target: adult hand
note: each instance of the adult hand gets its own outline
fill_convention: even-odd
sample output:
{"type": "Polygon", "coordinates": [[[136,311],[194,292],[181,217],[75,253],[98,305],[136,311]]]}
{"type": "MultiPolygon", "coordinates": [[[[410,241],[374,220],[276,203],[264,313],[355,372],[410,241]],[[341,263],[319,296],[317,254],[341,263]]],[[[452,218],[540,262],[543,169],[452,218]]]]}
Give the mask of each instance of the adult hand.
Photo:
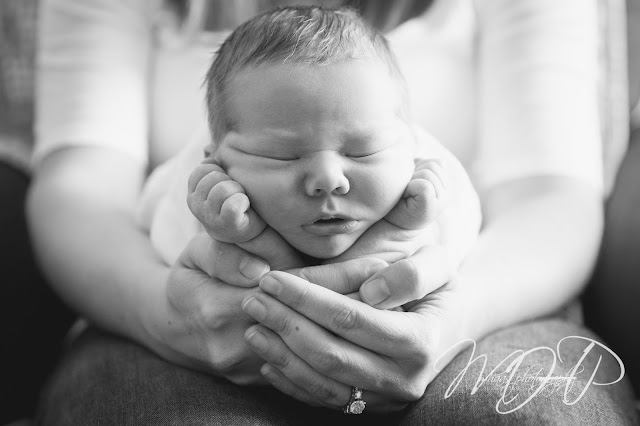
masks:
{"type": "MultiPolygon", "coordinates": [[[[158,333],[165,344],[158,351],[167,358],[182,365],[220,375],[239,385],[267,384],[259,371],[264,361],[247,346],[243,338],[245,330],[256,322],[242,311],[241,304],[244,297],[256,291],[259,278],[270,269],[268,265],[235,245],[214,241],[203,232],[192,239],[170,271],[167,285],[168,317],[166,324],[161,324],[158,333]]],[[[323,274],[346,288],[355,288],[372,274],[386,266],[384,262],[374,259],[359,259],[342,264],[324,267],[323,274]]],[[[293,272],[314,279],[316,271],[312,268],[303,268],[293,272]]]]}
{"type": "MultiPolygon", "coordinates": [[[[421,301],[408,306],[408,312],[380,310],[341,295],[287,273],[271,272],[260,283],[261,291],[244,297],[243,310],[260,323],[249,328],[245,334],[248,343],[266,362],[261,371],[267,380],[283,392],[308,404],[336,408],[342,408],[349,400],[352,385],[365,389],[364,397],[371,411],[394,411],[421,397],[427,385],[438,374],[434,368],[437,356],[460,338],[462,332],[452,326],[457,320],[450,321],[451,314],[465,311],[460,309],[456,281],[452,280],[432,291],[421,301]]],[[[449,351],[447,362],[455,354],[449,351]]]]}
{"type": "Polygon", "coordinates": [[[427,385],[438,374],[434,368],[438,355],[444,350],[442,332],[450,306],[455,300],[455,286],[448,284],[433,292],[422,302],[414,305],[408,312],[379,310],[283,272],[272,272],[259,285],[264,292],[245,297],[242,308],[260,323],[247,329],[245,336],[248,343],[266,362],[261,371],[269,382],[284,393],[309,404],[337,409],[345,406],[349,399],[353,385],[364,389],[363,399],[368,403],[367,410],[385,412],[398,410],[421,397],[427,385]]]}
{"type": "Polygon", "coordinates": [[[244,297],[255,291],[259,278],[270,269],[267,264],[234,245],[215,241],[205,233],[194,236],[170,272],[167,285],[167,297],[169,316],[166,327],[160,332],[168,350],[163,354],[175,362],[222,376],[237,384],[244,385],[266,383],[258,371],[263,361],[243,342],[243,333],[254,321],[240,310],[241,302],[244,297]]]}
{"type": "Polygon", "coordinates": [[[359,288],[359,296],[361,300],[371,306],[381,309],[391,309],[421,299],[450,280],[455,275],[455,267],[449,255],[447,248],[441,245],[431,245],[420,248],[413,256],[398,261],[379,271],[366,280],[359,288]]]}

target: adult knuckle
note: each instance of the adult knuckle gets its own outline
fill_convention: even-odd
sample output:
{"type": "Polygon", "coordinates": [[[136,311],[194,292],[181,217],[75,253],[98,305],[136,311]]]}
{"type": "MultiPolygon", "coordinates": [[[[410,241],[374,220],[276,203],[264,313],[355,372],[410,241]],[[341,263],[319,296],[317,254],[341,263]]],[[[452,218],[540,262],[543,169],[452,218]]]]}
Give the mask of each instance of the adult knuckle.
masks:
{"type": "Polygon", "coordinates": [[[342,332],[346,332],[352,330],[356,328],[359,320],[357,310],[350,306],[341,306],[339,307],[335,307],[331,310],[330,315],[330,322],[332,325],[334,330],[339,333],[342,332]]]}
{"type": "Polygon", "coordinates": [[[315,378],[309,383],[307,387],[310,394],[314,396],[318,399],[326,403],[331,404],[339,404],[337,392],[333,388],[329,386],[320,378],[315,378]]]}
{"type": "Polygon", "coordinates": [[[210,361],[211,366],[215,371],[223,375],[229,375],[237,371],[242,363],[242,358],[233,353],[226,352],[216,354],[210,361]]]}
{"type": "Polygon", "coordinates": [[[403,282],[403,286],[410,296],[417,298],[420,292],[419,280],[420,276],[419,271],[415,264],[409,259],[404,259],[397,262],[396,266],[400,271],[403,282]]]}
{"type": "Polygon", "coordinates": [[[294,310],[298,311],[307,305],[310,297],[310,289],[306,286],[295,293],[291,298],[287,300],[288,305],[294,310]]]}
{"type": "Polygon", "coordinates": [[[313,358],[312,365],[320,372],[326,375],[336,374],[343,370],[344,364],[345,362],[343,354],[336,348],[327,348],[324,350],[316,351],[313,358]]]}
{"type": "Polygon", "coordinates": [[[401,345],[405,348],[406,352],[415,365],[425,365],[431,357],[431,351],[428,338],[425,330],[417,324],[415,327],[410,326],[405,328],[404,332],[400,339],[401,345]]]}
{"type": "Polygon", "coordinates": [[[425,393],[427,386],[427,382],[423,377],[418,377],[415,375],[395,379],[384,388],[390,389],[397,399],[403,402],[408,403],[419,400],[425,393]]]}
{"type": "Polygon", "coordinates": [[[302,267],[304,268],[300,268],[297,272],[297,275],[301,278],[309,282],[312,282],[312,277],[310,274],[310,269],[306,267],[302,267]]]}
{"type": "Polygon", "coordinates": [[[277,351],[271,354],[269,358],[269,362],[273,365],[277,367],[282,370],[284,370],[288,368],[292,361],[290,354],[284,351],[277,351]]]}
{"type": "Polygon", "coordinates": [[[205,325],[206,329],[214,332],[223,330],[227,328],[230,322],[229,315],[226,315],[226,309],[210,303],[201,304],[199,311],[200,321],[205,325]]]}
{"type": "Polygon", "coordinates": [[[407,402],[411,402],[419,400],[424,394],[426,387],[419,383],[410,383],[405,386],[401,387],[401,398],[407,402]]]}
{"type": "Polygon", "coordinates": [[[282,315],[274,321],[273,330],[283,338],[283,339],[287,337],[291,334],[292,324],[292,320],[290,316],[286,315],[282,315]]]}

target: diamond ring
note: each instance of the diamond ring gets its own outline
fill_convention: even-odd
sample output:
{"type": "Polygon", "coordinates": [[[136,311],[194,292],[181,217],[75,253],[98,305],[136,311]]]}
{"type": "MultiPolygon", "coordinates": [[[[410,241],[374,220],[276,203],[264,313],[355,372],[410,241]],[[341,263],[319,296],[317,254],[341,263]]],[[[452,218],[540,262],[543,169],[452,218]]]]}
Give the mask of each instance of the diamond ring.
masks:
{"type": "Polygon", "coordinates": [[[366,406],[366,402],[362,400],[362,389],[353,386],[351,396],[349,401],[343,409],[343,413],[348,414],[362,414],[366,406]]]}

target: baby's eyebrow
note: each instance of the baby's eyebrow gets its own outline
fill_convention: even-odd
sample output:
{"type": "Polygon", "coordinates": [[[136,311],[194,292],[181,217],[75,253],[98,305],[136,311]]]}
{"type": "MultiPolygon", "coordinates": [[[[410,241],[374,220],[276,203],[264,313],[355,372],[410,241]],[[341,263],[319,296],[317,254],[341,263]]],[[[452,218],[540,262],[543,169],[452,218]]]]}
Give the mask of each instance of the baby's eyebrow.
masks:
{"type": "Polygon", "coordinates": [[[382,138],[392,137],[396,132],[396,126],[386,125],[379,126],[369,126],[364,128],[353,130],[349,132],[345,135],[347,140],[353,140],[363,142],[367,142],[382,138]]]}
{"type": "Polygon", "coordinates": [[[271,141],[282,144],[286,144],[300,140],[302,137],[295,132],[279,129],[265,129],[258,134],[258,138],[261,142],[263,140],[271,142],[271,141]]]}

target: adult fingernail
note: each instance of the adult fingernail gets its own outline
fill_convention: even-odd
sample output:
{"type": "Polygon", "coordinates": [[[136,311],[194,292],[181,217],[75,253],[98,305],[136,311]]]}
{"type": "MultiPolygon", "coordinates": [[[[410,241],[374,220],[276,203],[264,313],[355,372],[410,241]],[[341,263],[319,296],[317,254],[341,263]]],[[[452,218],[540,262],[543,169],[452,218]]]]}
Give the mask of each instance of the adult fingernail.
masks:
{"type": "Polygon", "coordinates": [[[377,273],[378,272],[384,269],[388,266],[385,262],[377,262],[372,265],[371,265],[367,271],[368,276],[370,277],[377,273]]]}
{"type": "Polygon", "coordinates": [[[241,274],[245,277],[250,280],[257,280],[269,271],[269,265],[262,261],[251,257],[246,257],[239,263],[239,270],[241,274]]]}
{"type": "Polygon", "coordinates": [[[370,282],[363,284],[360,292],[362,297],[366,303],[372,306],[375,306],[386,300],[390,295],[389,289],[384,279],[380,277],[370,282]]]}
{"type": "Polygon", "coordinates": [[[262,290],[272,295],[277,295],[279,291],[280,287],[280,282],[269,274],[260,281],[259,286],[262,290]]]}
{"type": "Polygon", "coordinates": [[[246,339],[247,343],[252,347],[259,352],[263,353],[267,351],[268,347],[268,342],[265,335],[258,330],[254,330],[246,339]]]}
{"type": "Polygon", "coordinates": [[[274,384],[278,383],[280,380],[280,376],[279,372],[275,368],[268,364],[264,364],[261,368],[260,372],[261,372],[264,377],[270,382],[274,384]]]}
{"type": "Polygon", "coordinates": [[[242,306],[242,310],[249,315],[258,321],[262,321],[266,318],[267,312],[265,305],[254,297],[250,297],[249,299],[245,300],[242,306]]]}

